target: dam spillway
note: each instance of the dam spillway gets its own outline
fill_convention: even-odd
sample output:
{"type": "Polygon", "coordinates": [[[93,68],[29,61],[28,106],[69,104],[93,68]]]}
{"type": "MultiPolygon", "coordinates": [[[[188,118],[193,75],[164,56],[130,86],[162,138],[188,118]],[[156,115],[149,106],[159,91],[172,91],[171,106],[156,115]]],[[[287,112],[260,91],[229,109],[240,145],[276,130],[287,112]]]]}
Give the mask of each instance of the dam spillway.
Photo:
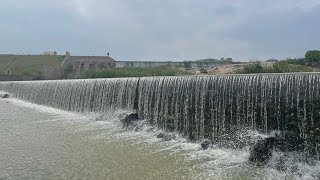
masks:
{"type": "Polygon", "coordinates": [[[320,114],[320,94],[319,90],[320,74],[306,73],[299,74],[276,74],[242,75],[206,76],[174,77],[154,77],[132,78],[73,80],[34,81],[22,82],[0,82],[0,90],[12,93],[13,97],[34,103],[70,111],[81,112],[109,112],[120,110],[135,111],[143,118],[147,120],[149,124],[168,131],[175,131],[180,133],[192,140],[215,139],[222,135],[246,128],[250,128],[266,134],[272,131],[279,131],[283,137],[289,132],[299,138],[306,140],[313,136],[313,129],[319,126],[320,114]]]}

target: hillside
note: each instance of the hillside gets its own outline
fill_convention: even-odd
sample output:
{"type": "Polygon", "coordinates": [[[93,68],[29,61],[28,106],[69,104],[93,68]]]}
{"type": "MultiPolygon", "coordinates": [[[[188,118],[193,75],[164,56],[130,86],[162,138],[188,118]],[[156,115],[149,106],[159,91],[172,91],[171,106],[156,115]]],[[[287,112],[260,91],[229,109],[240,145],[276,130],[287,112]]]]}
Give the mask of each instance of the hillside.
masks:
{"type": "Polygon", "coordinates": [[[13,75],[35,75],[39,74],[44,66],[48,67],[58,67],[61,63],[61,56],[35,55],[0,55],[0,74],[4,73],[9,67],[13,75]]]}

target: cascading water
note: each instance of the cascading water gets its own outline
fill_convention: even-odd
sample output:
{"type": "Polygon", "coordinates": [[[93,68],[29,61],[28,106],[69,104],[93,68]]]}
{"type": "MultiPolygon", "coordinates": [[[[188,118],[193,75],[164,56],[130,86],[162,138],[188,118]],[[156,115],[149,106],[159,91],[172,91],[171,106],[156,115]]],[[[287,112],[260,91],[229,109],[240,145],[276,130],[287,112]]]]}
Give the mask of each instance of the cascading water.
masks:
{"type": "Polygon", "coordinates": [[[136,110],[142,118],[147,119],[150,124],[165,130],[178,132],[193,140],[209,139],[216,140],[222,135],[227,134],[246,128],[251,128],[262,133],[269,133],[273,131],[279,131],[283,137],[290,139],[303,139],[305,144],[314,148],[318,142],[314,130],[319,127],[320,111],[320,96],[319,92],[320,74],[281,74],[247,75],[203,76],[181,77],[156,77],[132,78],[77,80],[42,81],[24,82],[0,82],[0,90],[12,93],[14,97],[35,103],[71,111],[90,112],[104,112],[122,109],[131,111],[136,110]]]}
{"type": "Polygon", "coordinates": [[[138,80],[137,78],[132,78],[130,79],[117,79],[95,80],[72,80],[50,81],[19,82],[14,82],[0,83],[1,89],[2,90],[12,93],[14,97],[38,104],[49,106],[65,110],[81,112],[94,112],[92,111],[103,112],[118,109],[134,109],[134,102],[136,94],[136,88],[138,80]]]}

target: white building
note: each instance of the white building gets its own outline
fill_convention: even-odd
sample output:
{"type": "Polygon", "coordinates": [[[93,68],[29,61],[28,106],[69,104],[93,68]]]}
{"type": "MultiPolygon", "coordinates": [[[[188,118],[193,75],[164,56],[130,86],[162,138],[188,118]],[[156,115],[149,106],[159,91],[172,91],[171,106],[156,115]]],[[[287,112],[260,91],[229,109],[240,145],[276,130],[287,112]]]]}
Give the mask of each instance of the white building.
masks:
{"type": "Polygon", "coordinates": [[[57,55],[57,52],[55,51],[47,51],[43,52],[43,55],[57,55]]]}

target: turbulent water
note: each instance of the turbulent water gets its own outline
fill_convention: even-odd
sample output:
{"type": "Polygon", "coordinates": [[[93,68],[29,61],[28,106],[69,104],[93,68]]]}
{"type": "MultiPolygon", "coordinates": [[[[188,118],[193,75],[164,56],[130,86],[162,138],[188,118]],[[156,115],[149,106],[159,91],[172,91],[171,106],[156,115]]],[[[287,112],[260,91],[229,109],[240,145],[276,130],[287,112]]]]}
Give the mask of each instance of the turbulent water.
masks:
{"type": "MultiPolygon", "coordinates": [[[[105,114],[112,114],[116,116],[117,112],[137,112],[141,118],[145,119],[143,126],[150,127],[138,132],[137,139],[152,136],[146,142],[153,142],[157,132],[154,128],[177,134],[180,138],[165,143],[164,149],[169,147],[187,156],[189,161],[195,164],[193,178],[215,177],[209,174],[228,179],[252,179],[256,178],[261,179],[302,178],[311,174],[310,178],[319,178],[318,161],[307,162],[303,159],[304,155],[294,152],[275,152],[272,160],[267,168],[258,168],[247,165],[248,150],[246,146],[240,150],[214,148],[201,152],[198,145],[197,148],[182,148],[190,147],[205,139],[220,140],[232,134],[241,140],[241,133],[245,129],[245,136],[254,136],[263,134],[267,136],[275,132],[288,139],[302,139],[305,146],[313,150],[308,150],[316,159],[320,157],[318,147],[320,138],[314,135],[314,129],[319,126],[320,112],[320,96],[319,92],[320,74],[289,74],[249,75],[208,76],[174,77],[130,78],[108,79],[76,80],[18,82],[6,82],[0,83],[0,90],[12,93],[12,97],[38,104],[80,113],[96,113],[98,118],[107,119],[111,118],[103,118],[105,114]],[[286,165],[286,170],[279,170],[278,162],[283,160],[286,165]]],[[[135,137],[135,133],[130,131],[131,134],[125,137],[135,137]]]]}

